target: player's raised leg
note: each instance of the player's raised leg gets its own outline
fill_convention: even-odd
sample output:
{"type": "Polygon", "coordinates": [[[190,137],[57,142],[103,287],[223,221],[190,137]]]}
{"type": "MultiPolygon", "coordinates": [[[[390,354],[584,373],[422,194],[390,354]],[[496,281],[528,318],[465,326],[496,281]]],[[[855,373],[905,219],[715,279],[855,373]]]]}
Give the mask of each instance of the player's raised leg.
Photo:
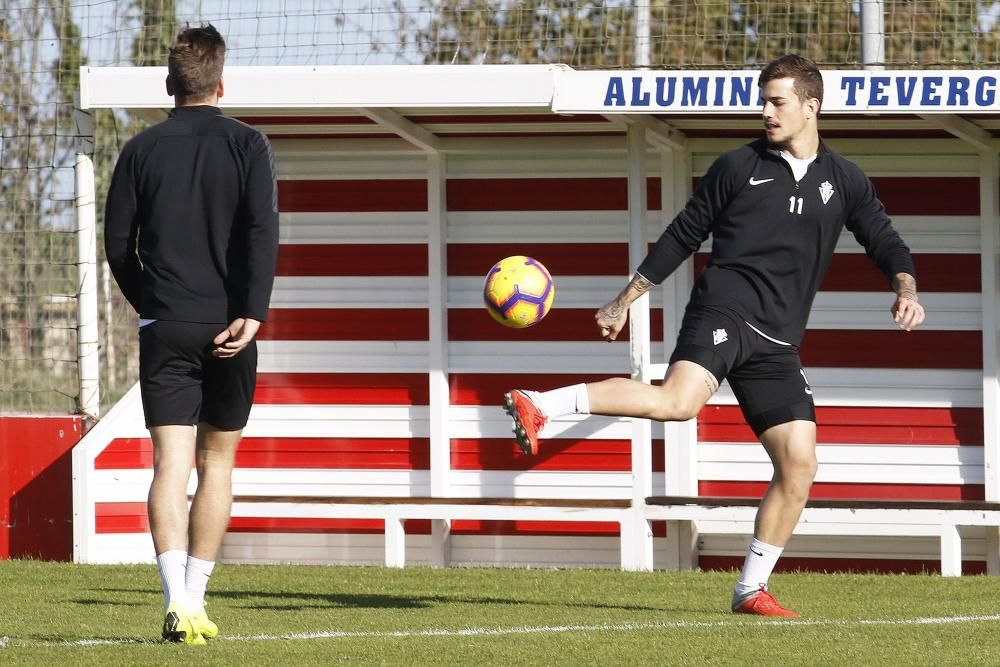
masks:
{"type": "Polygon", "coordinates": [[[540,432],[549,421],[568,414],[593,414],[609,416],[636,417],[665,421],[685,421],[696,416],[720,385],[712,373],[696,363],[682,360],[671,364],[662,385],[650,385],[626,378],[610,378],[594,383],[573,385],[544,392],[516,389],[505,394],[505,409],[514,421],[514,434],[520,448],[526,454],[537,454],[540,432]]]}
{"type": "Polygon", "coordinates": [[[772,427],[761,434],[761,440],[772,462],[774,470],[771,482],[761,502],[755,521],[754,536],[749,548],[743,570],[734,592],[732,607],[734,612],[771,616],[785,616],[798,617],[797,613],[784,609],[767,590],[768,579],[776,563],[792,534],[807,500],[817,469],[816,446],[816,425],[813,421],[797,420],[772,427]]]}

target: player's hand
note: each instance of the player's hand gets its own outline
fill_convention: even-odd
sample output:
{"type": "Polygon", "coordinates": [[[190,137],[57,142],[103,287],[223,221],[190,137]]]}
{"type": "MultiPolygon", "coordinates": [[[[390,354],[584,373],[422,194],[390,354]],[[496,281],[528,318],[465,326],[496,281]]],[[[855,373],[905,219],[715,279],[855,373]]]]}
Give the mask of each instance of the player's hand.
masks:
{"type": "Polygon", "coordinates": [[[602,337],[607,341],[611,342],[615,340],[627,321],[628,312],[628,308],[620,304],[617,299],[603,306],[598,310],[595,316],[595,320],[602,337]]]}
{"type": "Polygon", "coordinates": [[[925,311],[921,304],[914,298],[905,296],[901,296],[896,299],[891,311],[894,320],[902,330],[910,331],[916,328],[922,324],[925,318],[925,311]]]}
{"type": "Polygon", "coordinates": [[[260,321],[248,318],[237,318],[215,337],[213,341],[216,347],[212,354],[219,358],[231,358],[244,349],[254,338],[260,326],[260,321]]]}

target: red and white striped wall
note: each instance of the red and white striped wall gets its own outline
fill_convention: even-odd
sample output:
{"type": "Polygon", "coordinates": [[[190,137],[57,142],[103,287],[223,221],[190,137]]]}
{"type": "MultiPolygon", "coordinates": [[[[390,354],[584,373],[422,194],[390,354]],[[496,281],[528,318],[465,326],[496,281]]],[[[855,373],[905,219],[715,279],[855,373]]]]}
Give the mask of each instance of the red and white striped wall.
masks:
{"type": "MultiPolygon", "coordinates": [[[[432,470],[431,308],[428,160],[390,138],[273,137],[280,179],[281,247],[270,319],[260,332],[260,375],[255,407],[236,461],[235,493],[250,495],[430,495],[435,474],[449,496],[632,498],[632,428],[628,420],[564,418],[551,425],[538,458],[519,455],[500,405],[503,391],[518,386],[543,389],[630,372],[629,343],[603,344],[592,324],[593,311],[619,290],[629,276],[627,155],[624,135],[607,137],[544,136],[545,154],[519,139],[484,139],[484,146],[448,153],[444,163],[445,363],[447,385],[445,469],[432,470]],[[498,258],[523,253],[543,261],[557,281],[556,307],[542,324],[522,331],[500,328],[481,307],[483,274],[498,258]]],[[[883,279],[846,231],[814,308],[801,354],[818,403],[820,469],[812,496],[846,498],[980,499],[984,497],[979,160],[954,139],[907,142],[842,139],[829,143],[865,168],[914,255],[928,322],[920,332],[898,332],[887,315],[893,299],[883,279]]],[[[151,451],[135,389],[87,436],[86,449],[93,452],[83,500],[94,523],[77,531],[77,559],[93,562],[149,561],[152,557],[144,500],[151,474],[151,451]]],[[[761,495],[771,468],[725,385],[689,431],[693,475],[678,483],[664,459],[665,428],[653,425],[652,488],[657,491],[681,483],[704,495],[761,495]]],[[[516,522],[454,522],[451,562],[618,565],[617,526],[516,522]]],[[[236,561],[381,562],[382,527],[372,522],[261,517],[233,519],[221,557],[236,561]]],[[[918,569],[935,567],[937,546],[932,539],[864,536],[852,539],[794,538],[786,553],[786,564],[826,568],[918,569]]],[[[645,241],[654,241],[670,217],[661,200],[684,201],[673,184],[695,182],[716,154],[741,140],[692,139],[689,160],[674,160],[650,150],[645,157],[647,201],[645,241]]],[[[655,294],[651,303],[651,364],[662,371],[691,278],[683,274],[655,294]]],[[[707,525],[699,541],[701,567],[734,567],[742,557],[747,537],[712,533],[707,525]]],[[[408,522],[408,560],[428,560],[430,523],[408,522]]],[[[984,540],[971,533],[965,538],[967,570],[984,570],[984,540]]],[[[654,566],[668,563],[663,526],[654,531],[654,566]]],[[[700,252],[690,264],[696,272],[707,256],[700,252]]]]}

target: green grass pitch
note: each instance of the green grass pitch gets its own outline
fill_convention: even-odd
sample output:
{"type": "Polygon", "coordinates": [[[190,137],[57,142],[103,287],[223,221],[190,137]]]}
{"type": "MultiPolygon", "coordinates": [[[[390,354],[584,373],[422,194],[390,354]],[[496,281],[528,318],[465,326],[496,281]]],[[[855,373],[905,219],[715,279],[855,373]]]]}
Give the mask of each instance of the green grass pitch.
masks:
{"type": "Polygon", "coordinates": [[[1000,577],[888,576],[796,573],[773,575],[770,588],[783,604],[802,613],[803,619],[790,621],[731,615],[728,606],[735,572],[679,572],[629,573],[611,570],[335,567],[221,565],[210,583],[209,613],[220,626],[220,637],[202,648],[159,642],[161,598],[158,575],[152,566],[92,566],[24,561],[0,562],[0,590],[5,601],[0,616],[0,664],[62,665],[255,664],[314,665],[342,663],[420,665],[591,665],[911,665],[1000,664],[1000,577]]]}

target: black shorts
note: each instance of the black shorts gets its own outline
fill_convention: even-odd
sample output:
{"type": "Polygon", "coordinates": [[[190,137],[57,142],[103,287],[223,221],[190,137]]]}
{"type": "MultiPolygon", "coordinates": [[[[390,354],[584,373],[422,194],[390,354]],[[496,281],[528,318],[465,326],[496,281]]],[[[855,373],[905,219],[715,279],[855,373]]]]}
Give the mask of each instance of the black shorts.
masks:
{"type": "Polygon", "coordinates": [[[775,342],[764,337],[747,324],[737,313],[724,308],[694,306],[687,309],[670,363],[681,360],[691,361],[709,370],[720,383],[727,378],[747,422],[758,437],[773,426],[797,420],[816,421],[812,392],[802,366],[796,347],[775,342]]]}
{"type": "Polygon", "coordinates": [[[227,323],[195,323],[159,320],[140,328],[139,341],[140,388],[147,427],[207,423],[220,429],[229,431],[242,429],[247,424],[256,382],[257,349],[255,340],[234,357],[223,359],[212,356],[213,338],[226,327],[227,323]]]}

